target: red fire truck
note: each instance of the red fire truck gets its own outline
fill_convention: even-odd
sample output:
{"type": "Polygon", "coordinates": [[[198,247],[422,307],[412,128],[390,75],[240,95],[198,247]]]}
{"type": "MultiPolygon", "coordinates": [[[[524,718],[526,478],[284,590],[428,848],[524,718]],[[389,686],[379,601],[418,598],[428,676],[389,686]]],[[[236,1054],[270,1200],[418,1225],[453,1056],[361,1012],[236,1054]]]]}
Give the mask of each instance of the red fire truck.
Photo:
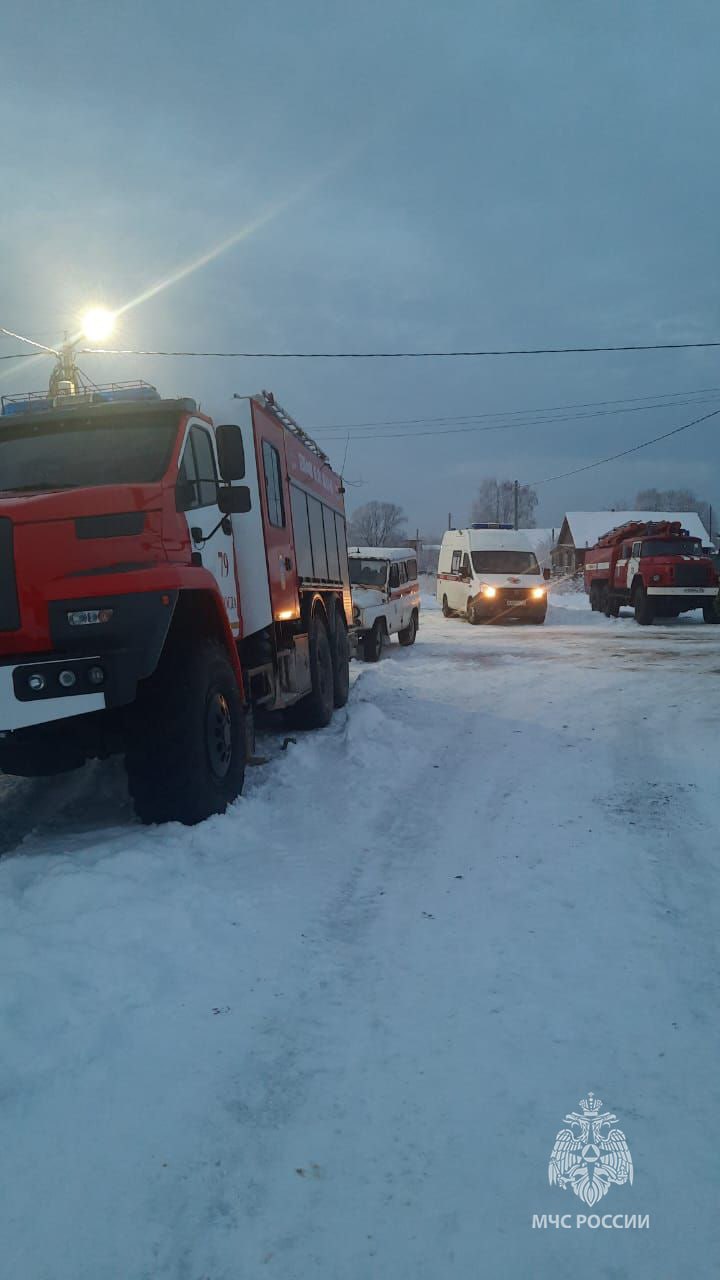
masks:
{"type": "Polygon", "coordinates": [[[716,609],[718,590],[718,576],[712,561],[704,552],[701,539],[690,535],[678,521],[634,522],[617,527],[604,534],[585,556],[584,583],[593,610],[602,611],[608,616],[618,616],[621,605],[628,604],[634,608],[636,620],[642,625],[651,624],[656,617],[677,617],[680,613],[701,608],[706,622],[717,623],[720,619],[716,609]]]}
{"type": "Polygon", "coordinates": [[[297,727],[322,727],[348,698],[350,597],[342,482],[319,447],[267,393],[233,399],[212,421],[191,399],[164,399],[147,383],[117,384],[83,391],[61,381],[58,394],[3,397],[0,427],[0,770],[35,777],[75,768],[90,759],[123,752],[135,810],[142,821],[194,823],[223,810],[241,792],[255,708],[284,712],[297,727]]]}

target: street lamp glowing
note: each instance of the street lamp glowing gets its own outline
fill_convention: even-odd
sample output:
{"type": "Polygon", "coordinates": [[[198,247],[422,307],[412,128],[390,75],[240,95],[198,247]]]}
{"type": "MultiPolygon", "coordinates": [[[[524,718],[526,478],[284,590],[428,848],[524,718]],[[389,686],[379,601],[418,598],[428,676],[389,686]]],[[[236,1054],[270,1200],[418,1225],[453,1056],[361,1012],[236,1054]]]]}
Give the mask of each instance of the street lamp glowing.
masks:
{"type": "Polygon", "coordinates": [[[86,312],[82,320],[82,332],[85,338],[93,342],[101,342],[107,339],[112,332],[115,321],[115,315],[105,308],[95,307],[86,312]]]}

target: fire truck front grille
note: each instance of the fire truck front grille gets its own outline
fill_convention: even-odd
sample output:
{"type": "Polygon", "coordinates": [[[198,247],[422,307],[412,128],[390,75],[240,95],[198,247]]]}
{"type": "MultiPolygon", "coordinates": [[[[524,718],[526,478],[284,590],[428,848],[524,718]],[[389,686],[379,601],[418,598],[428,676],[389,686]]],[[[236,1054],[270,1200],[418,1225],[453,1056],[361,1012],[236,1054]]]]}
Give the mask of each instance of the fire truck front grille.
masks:
{"type": "Polygon", "coordinates": [[[10,518],[0,516],[0,631],[18,630],[20,623],[20,618],[16,584],[13,543],[13,526],[10,518]]]}
{"type": "Polygon", "coordinates": [[[675,583],[680,586],[702,586],[708,584],[707,568],[703,565],[694,565],[690,563],[680,563],[675,566],[674,577],[675,583]]]}

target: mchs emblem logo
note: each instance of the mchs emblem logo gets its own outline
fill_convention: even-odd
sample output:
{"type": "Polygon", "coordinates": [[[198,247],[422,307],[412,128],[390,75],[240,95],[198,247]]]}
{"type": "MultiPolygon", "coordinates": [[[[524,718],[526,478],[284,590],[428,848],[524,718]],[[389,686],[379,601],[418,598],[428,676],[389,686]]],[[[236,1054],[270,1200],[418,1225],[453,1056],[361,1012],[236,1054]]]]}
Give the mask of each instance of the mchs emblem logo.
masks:
{"type": "Polygon", "coordinates": [[[589,1207],[597,1204],[607,1193],[612,1185],[633,1182],[633,1168],[632,1159],[624,1133],[620,1129],[611,1127],[617,1118],[613,1113],[602,1111],[602,1101],[591,1092],[579,1102],[582,1113],[573,1112],[565,1116],[566,1128],[561,1129],[556,1138],[548,1167],[549,1183],[565,1189],[569,1186],[589,1207]]]}

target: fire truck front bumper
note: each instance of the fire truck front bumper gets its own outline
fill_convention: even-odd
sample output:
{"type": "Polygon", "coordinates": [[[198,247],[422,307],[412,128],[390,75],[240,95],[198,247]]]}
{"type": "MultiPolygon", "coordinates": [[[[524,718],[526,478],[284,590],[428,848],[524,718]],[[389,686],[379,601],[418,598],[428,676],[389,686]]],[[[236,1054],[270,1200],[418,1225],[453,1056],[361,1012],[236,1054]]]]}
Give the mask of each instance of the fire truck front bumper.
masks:
{"type": "Polygon", "coordinates": [[[677,586],[673,587],[667,586],[647,586],[646,593],[649,596],[678,597],[680,598],[697,597],[701,603],[708,599],[718,595],[718,586],[677,586]]]}
{"type": "Polygon", "coordinates": [[[150,676],[158,664],[177,599],[177,591],[53,602],[50,606],[50,635],[52,650],[37,654],[21,654],[0,659],[0,734],[57,720],[126,705],[135,699],[138,681],[150,676]]]}
{"type": "Polygon", "coordinates": [[[65,718],[102,710],[106,707],[106,696],[103,686],[107,678],[105,661],[98,656],[60,659],[43,655],[39,660],[0,665],[0,734],[65,718]]]}

